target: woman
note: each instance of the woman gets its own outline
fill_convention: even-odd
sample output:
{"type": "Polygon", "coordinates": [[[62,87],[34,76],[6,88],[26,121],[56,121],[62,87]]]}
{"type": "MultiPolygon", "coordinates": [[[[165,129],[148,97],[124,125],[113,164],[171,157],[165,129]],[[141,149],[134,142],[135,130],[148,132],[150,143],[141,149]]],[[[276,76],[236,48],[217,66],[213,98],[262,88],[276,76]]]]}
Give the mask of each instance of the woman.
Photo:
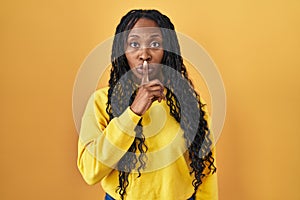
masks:
{"type": "Polygon", "coordinates": [[[180,53],[180,49],[174,27],[168,17],[155,10],[132,10],[123,17],[116,29],[111,55],[112,67],[110,74],[109,87],[97,90],[90,98],[83,116],[78,145],[78,167],[82,175],[88,184],[94,184],[100,181],[106,194],[105,199],[116,199],[137,200],[144,199],[183,200],[202,199],[211,200],[218,199],[216,170],[215,163],[215,151],[212,147],[213,139],[210,133],[207,121],[206,106],[202,103],[189,78],[180,53]]]}

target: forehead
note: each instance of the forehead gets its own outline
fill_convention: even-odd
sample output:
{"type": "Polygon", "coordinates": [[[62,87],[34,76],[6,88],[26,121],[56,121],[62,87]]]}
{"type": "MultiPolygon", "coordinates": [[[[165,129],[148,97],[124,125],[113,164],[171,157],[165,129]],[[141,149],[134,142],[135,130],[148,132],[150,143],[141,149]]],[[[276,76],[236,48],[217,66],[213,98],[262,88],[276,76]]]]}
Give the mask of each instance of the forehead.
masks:
{"type": "Polygon", "coordinates": [[[151,35],[155,34],[161,36],[161,31],[156,22],[152,20],[144,18],[142,18],[138,20],[134,26],[130,31],[128,36],[130,37],[132,35],[151,35]]]}

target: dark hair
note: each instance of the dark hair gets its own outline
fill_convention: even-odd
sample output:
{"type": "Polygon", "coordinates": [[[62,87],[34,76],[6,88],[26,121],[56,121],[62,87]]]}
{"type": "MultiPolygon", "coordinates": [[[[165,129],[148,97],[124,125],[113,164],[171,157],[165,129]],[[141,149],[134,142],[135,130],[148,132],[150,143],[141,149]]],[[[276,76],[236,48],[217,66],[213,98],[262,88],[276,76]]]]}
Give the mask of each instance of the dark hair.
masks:
{"type": "MultiPolygon", "coordinates": [[[[205,175],[204,170],[206,168],[214,173],[217,169],[214,165],[214,159],[211,150],[212,141],[209,137],[210,133],[207,122],[204,118],[205,113],[203,109],[204,104],[200,103],[200,97],[194,89],[192,83],[188,77],[187,71],[181,56],[179,44],[174,26],[168,17],[156,10],[130,10],[121,20],[116,30],[112,48],[112,53],[111,58],[112,66],[110,75],[107,106],[106,111],[110,115],[110,120],[124,112],[127,107],[132,104],[136,93],[137,86],[129,79],[123,80],[122,79],[130,69],[124,51],[124,45],[127,39],[128,33],[139,19],[144,18],[150,19],[156,22],[161,29],[163,40],[163,44],[164,52],[162,60],[162,64],[172,68],[176,73],[181,75],[180,79],[173,73],[165,73],[166,78],[163,84],[167,88],[166,100],[171,116],[179,123],[184,132],[184,136],[188,147],[189,157],[191,161],[190,165],[192,170],[190,173],[195,175],[193,183],[195,193],[205,175]],[[196,127],[191,126],[190,122],[194,116],[200,116],[196,127]],[[193,100],[196,101],[197,110],[193,109],[193,100]],[[188,112],[182,112],[184,106],[188,108],[188,112]],[[196,134],[189,134],[194,131],[196,134]],[[197,112],[195,115],[191,112],[197,112]],[[183,101],[185,105],[181,105],[183,101]],[[193,97],[192,99],[186,97],[193,97]]],[[[135,129],[136,136],[128,151],[120,160],[117,165],[119,172],[119,185],[117,190],[123,200],[126,193],[126,189],[129,183],[128,178],[129,174],[135,167],[138,161],[140,165],[138,168],[139,178],[141,175],[140,170],[146,167],[146,155],[147,147],[145,144],[145,139],[141,122],[141,119],[135,129]],[[140,153],[138,158],[134,153],[138,150],[140,153]]]]}

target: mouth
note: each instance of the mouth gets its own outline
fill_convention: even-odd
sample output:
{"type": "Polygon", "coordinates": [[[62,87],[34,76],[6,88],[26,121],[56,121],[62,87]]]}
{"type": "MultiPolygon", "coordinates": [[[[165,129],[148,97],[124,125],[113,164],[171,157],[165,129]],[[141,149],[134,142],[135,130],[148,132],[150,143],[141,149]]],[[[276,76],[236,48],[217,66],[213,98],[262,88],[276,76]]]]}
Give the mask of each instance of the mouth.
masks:
{"type": "MultiPolygon", "coordinates": [[[[136,67],[136,70],[138,74],[143,75],[143,65],[138,65],[140,66],[136,67]]],[[[153,73],[154,69],[154,67],[149,64],[148,67],[148,74],[149,74],[153,73]]]]}

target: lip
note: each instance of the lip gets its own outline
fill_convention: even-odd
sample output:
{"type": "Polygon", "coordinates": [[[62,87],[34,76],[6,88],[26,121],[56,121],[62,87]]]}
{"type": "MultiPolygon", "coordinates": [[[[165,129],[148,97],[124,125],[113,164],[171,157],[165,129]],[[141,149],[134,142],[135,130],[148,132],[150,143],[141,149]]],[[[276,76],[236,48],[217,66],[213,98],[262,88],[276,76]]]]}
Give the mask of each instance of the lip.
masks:
{"type": "MultiPolygon", "coordinates": [[[[138,65],[140,66],[136,67],[136,71],[140,74],[143,75],[143,65],[138,65]]],[[[154,67],[151,67],[149,64],[148,67],[148,74],[150,74],[154,71],[154,67]]]]}

